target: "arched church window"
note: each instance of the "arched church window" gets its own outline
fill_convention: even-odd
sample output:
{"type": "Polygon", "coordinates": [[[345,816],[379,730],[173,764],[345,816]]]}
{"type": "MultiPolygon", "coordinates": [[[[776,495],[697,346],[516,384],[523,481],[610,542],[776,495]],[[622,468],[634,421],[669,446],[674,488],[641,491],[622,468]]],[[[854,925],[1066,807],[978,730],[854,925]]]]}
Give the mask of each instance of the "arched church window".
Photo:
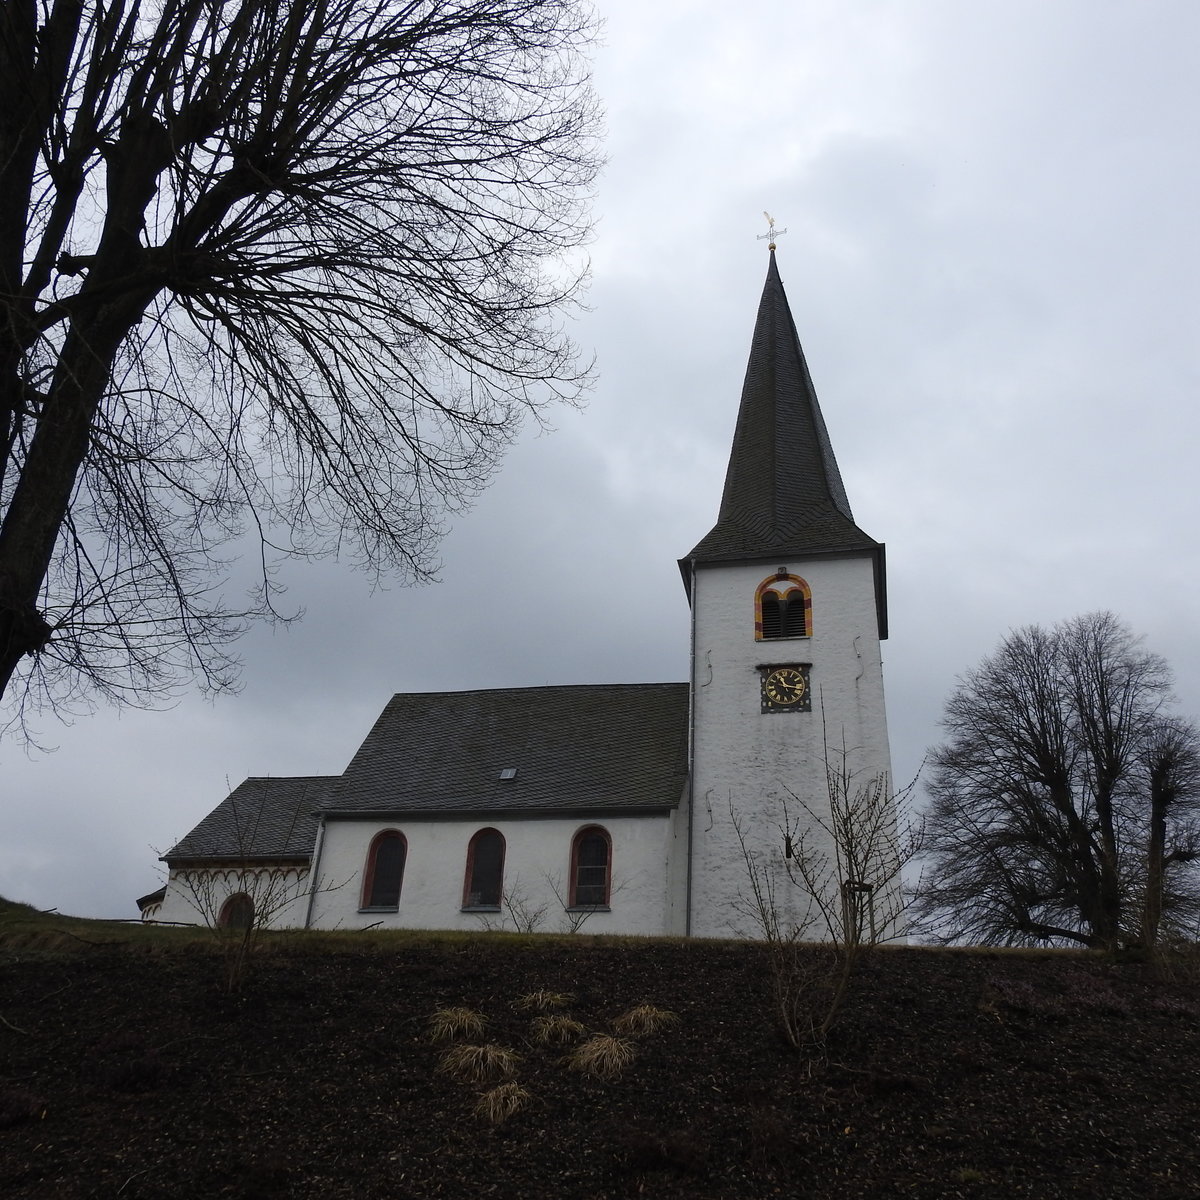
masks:
{"type": "Polygon", "coordinates": [[[500,908],[502,899],[505,839],[497,830],[489,828],[478,831],[471,839],[468,848],[463,908],[500,908]]]}
{"type": "Polygon", "coordinates": [[[372,842],[367,856],[362,897],[362,907],[370,909],[398,909],[407,851],[406,838],[396,830],[387,830],[377,835],[372,842]]]}
{"type": "Polygon", "coordinates": [[[761,583],[756,591],[755,602],[755,640],[775,640],[808,637],[812,633],[811,592],[807,583],[801,578],[781,570],[761,583]]]}
{"type": "Polygon", "coordinates": [[[252,928],[255,916],[255,908],[252,898],[244,893],[238,893],[229,897],[223,905],[218,918],[218,926],[223,929],[243,931],[252,928]]]}
{"type": "Polygon", "coordinates": [[[611,840],[606,830],[598,826],[590,826],[576,833],[572,846],[571,866],[570,907],[603,907],[609,904],[611,873],[611,840]]]}

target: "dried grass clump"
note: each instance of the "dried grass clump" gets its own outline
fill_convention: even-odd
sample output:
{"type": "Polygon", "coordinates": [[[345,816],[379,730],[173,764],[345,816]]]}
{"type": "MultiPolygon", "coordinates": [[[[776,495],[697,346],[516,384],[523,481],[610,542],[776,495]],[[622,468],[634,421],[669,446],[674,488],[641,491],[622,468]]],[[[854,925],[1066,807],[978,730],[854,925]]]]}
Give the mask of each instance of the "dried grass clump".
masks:
{"type": "Polygon", "coordinates": [[[435,1042],[449,1041],[461,1037],[477,1038],[482,1036],[486,1025],[486,1020],[482,1014],[475,1010],[467,1007],[450,1007],[435,1011],[429,1020],[429,1035],[431,1040],[435,1042]]]}
{"type": "Polygon", "coordinates": [[[498,1085],[480,1094],[475,1106],[475,1114],[494,1125],[499,1125],[528,1106],[532,1098],[532,1092],[513,1080],[498,1085]]]}
{"type": "Polygon", "coordinates": [[[608,1081],[616,1080],[632,1062],[637,1052],[631,1041],[606,1035],[595,1035],[566,1055],[563,1061],[568,1068],[593,1078],[608,1081]]]}
{"type": "Polygon", "coordinates": [[[531,1025],[531,1038],[538,1045],[565,1045],[576,1041],[587,1033],[586,1027],[580,1022],[564,1014],[552,1014],[536,1016],[531,1025]]]}
{"type": "Polygon", "coordinates": [[[649,1004],[642,1004],[634,1007],[615,1019],[612,1023],[613,1029],[617,1034],[625,1036],[642,1036],[652,1034],[677,1023],[679,1019],[676,1014],[649,1004]]]}
{"type": "Polygon", "coordinates": [[[543,1012],[550,1009],[561,1008],[570,1003],[572,999],[571,995],[546,989],[538,989],[519,998],[514,1003],[514,1008],[518,1011],[524,1012],[535,1011],[543,1012]]]}
{"type": "Polygon", "coordinates": [[[479,1045],[457,1045],[445,1050],[437,1070],[467,1082],[478,1083],[498,1082],[511,1078],[521,1057],[513,1051],[493,1043],[479,1045]]]}

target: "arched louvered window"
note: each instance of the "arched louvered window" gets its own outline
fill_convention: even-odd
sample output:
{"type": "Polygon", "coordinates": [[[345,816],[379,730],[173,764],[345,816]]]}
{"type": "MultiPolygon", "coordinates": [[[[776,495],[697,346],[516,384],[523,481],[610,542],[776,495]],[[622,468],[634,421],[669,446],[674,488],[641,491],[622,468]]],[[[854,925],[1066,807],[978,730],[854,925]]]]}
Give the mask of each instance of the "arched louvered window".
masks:
{"type": "Polygon", "coordinates": [[[398,909],[407,851],[406,839],[398,831],[388,830],[377,835],[371,844],[367,857],[362,898],[362,907],[372,909],[398,909]]]}
{"type": "Polygon", "coordinates": [[[224,929],[247,931],[252,928],[255,916],[255,907],[252,898],[243,892],[229,897],[223,905],[218,918],[218,926],[224,929]]]}
{"type": "Polygon", "coordinates": [[[793,639],[811,636],[811,594],[808,584],[801,578],[781,571],[765,580],[757,590],[755,600],[755,632],[757,640],[793,639]]]}
{"type": "Polygon", "coordinates": [[[610,896],[611,868],[611,839],[606,830],[596,825],[579,831],[572,843],[570,900],[570,907],[602,907],[608,905],[610,896]]]}
{"type": "Polygon", "coordinates": [[[502,902],[505,849],[505,839],[496,829],[479,830],[472,838],[468,847],[463,904],[465,908],[500,908],[502,902]]]}

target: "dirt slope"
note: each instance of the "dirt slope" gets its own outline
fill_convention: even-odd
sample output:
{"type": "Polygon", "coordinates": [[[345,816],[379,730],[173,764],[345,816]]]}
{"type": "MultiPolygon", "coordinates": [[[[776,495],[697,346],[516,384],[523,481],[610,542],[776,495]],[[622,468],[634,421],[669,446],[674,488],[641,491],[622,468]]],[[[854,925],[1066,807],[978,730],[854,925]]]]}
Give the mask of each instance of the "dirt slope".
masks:
{"type": "Polygon", "coordinates": [[[1194,1197],[1200,1193],[1200,1002],[1185,982],[1164,983],[1144,965],[1062,954],[1027,955],[890,950],[868,961],[821,1069],[783,1047],[766,1014],[764,960],[755,946],[570,940],[524,944],[484,937],[472,941],[329,950],[297,944],[259,957],[241,995],[224,996],[219,961],[194,947],[82,947],[74,953],[0,950],[0,1196],[32,1199],[180,1197],[452,1198],[749,1197],[1194,1197]],[[565,1011],[598,1032],[634,1003],[649,1002],[678,1014],[677,1025],[636,1040],[637,1059],[616,1082],[596,1082],[565,1068],[561,1053],[530,1042],[531,1015],[514,1010],[513,1000],[545,987],[573,996],[565,1011]],[[521,1054],[515,1077],[530,1094],[528,1108],[495,1128],[473,1112],[481,1088],[461,1083],[437,1070],[442,1050],[427,1038],[428,1016],[447,1005],[472,1005],[489,1019],[486,1039],[521,1054]]]}

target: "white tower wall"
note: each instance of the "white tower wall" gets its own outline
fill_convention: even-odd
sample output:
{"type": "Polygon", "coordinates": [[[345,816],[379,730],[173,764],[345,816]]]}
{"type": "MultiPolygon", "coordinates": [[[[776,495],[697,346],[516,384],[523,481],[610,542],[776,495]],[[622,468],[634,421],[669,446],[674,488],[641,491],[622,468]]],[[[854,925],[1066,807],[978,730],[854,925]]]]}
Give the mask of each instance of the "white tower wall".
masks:
{"type": "MultiPolygon", "coordinates": [[[[766,563],[697,566],[692,589],[694,643],[691,915],[691,934],[698,936],[756,935],[755,922],[742,911],[751,895],[749,869],[733,820],[736,815],[749,851],[773,873],[782,917],[795,921],[809,908],[809,899],[786,878],[785,827],[800,820],[799,798],[820,814],[829,812],[826,748],[837,765],[844,744],[848,768],[862,784],[881,774],[891,778],[872,554],[855,554],[766,563]],[[811,590],[811,637],[755,640],[756,588],[779,568],[805,579],[811,590]],[[761,711],[761,665],[809,664],[811,711],[761,711]]],[[[817,940],[824,931],[814,926],[809,936],[817,940]]]]}

